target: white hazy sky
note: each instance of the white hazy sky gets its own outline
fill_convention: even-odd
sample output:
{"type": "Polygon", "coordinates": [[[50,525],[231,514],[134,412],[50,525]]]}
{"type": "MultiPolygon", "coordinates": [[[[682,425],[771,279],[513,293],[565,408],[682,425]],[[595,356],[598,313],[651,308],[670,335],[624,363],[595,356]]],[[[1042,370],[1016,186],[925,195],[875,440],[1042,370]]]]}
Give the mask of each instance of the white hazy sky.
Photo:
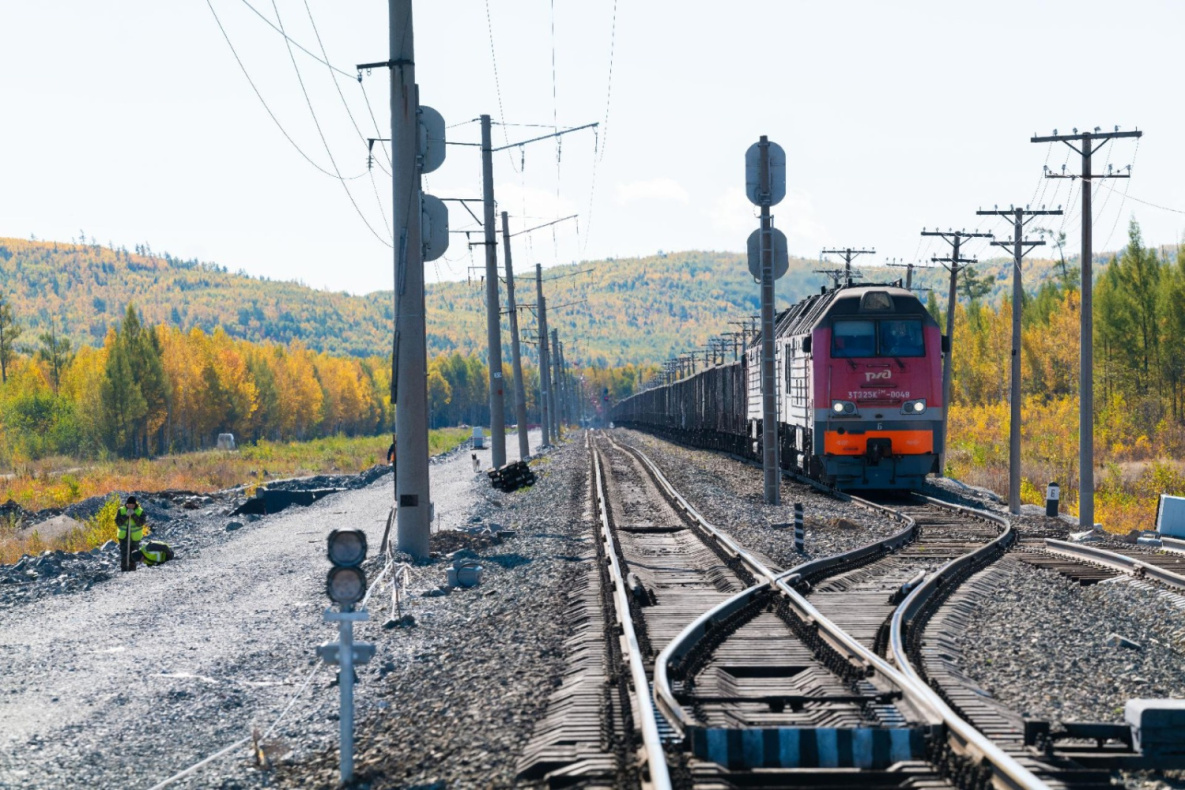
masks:
{"type": "MultiPolygon", "coordinates": [[[[756,221],[743,193],[743,151],[763,132],[786,148],[789,191],[774,215],[794,254],[815,255],[822,246],[876,246],[877,258],[915,259],[940,250],[940,243],[918,243],[921,227],[990,227],[973,213],[996,203],[1067,202],[1071,183],[1040,179],[1043,163],[1060,170],[1068,149],[1028,143],[1033,132],[1119,126],[1147,130],[1144,140],[1110,143],[1095,164],[1135,165],[1131,182],[1109,181],[1096,198],[1095,249],[1120,246],[1129,216],[1140,219],[1148,244],[1175,243],[1185,230],[1185,215],[1128,199],[1185,210],[1181,51],[1185,4],[1177,0],[938,2],[487,0],[417,0],[414,7],[417,71],[422,100],[457,125],[485,113],[515,124],[603,124],[597,133],[566,135],[558,162],[555,142],[536,143],[495,159],[496,192],[515,229],[578,212],[580,221],[515,240],[518,266],[696,248],[740,251],[756,221]]],[[[359,293],[390,287],[389,216],[390,180],[382,170],[346,183],[368,230],[339,180],[317,171],[281,133],[243,75],[211,11],[212,4],[252,80],[288,135],[318,167],[333,171],[283,39],[242,0],[117,0],[110,2],[3,0],[0,20],[0,235],[65,240],[79,236],[219,262],[233,270],[359,293]]],[[[372,0],[250,0],[252,6],[308,48],[343,69],[387,58],[387,3],[372,0]]],[[[336,166],[347,177],[365,174],[365,147],[345,108],[366,136],[377,136],[360,85],[297,51],[295,61],[336,166]]],[[[426,191],[445,197],[480,196],[480,163],[476,148],[452,147],[444,167],[427,178],[426,191]]],[[[443,259],[427,266],[429,279],[462,279],[471,260],[461,235],[443,259]]],[[[384,69],[364,80],[382,137],[388,134],[389,86],[384,69]]],[[[496,143],[519,141],[547,130],[525,126],[494,129],[496,143]]],[[[476,123],[449,129],[450,140],[477,141],[476,123]]],[[[474,224],[454,205],[453,228],[474,224]]],[[[1077,250],[1076,210],[1065,225],[1077,250]]]]}

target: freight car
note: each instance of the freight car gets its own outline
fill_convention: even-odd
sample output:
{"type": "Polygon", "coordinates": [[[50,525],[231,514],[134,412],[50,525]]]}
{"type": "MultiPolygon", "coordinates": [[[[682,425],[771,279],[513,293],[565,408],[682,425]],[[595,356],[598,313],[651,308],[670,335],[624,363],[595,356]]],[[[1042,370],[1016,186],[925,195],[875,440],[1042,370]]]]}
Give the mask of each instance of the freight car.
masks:
{"type": "MultiPolygon", "coordinates": [[[[842,489],[909,489],[921,485],[927,473],[937,472],[944,431],[942,400],[942,357],[949,350],[936,322],[913,293],[897,285],[856,285],[822,290],[778,314],[775,325],[778,432],[781,465],[842,489]]],[[[758,341],[735,363],[709,367],[696,374],[637,394],[616,404],[611,414],[615,425],[649,431],[684,443],[761,458],[762,412],[760,385],[760,345],[758,341]]]]}

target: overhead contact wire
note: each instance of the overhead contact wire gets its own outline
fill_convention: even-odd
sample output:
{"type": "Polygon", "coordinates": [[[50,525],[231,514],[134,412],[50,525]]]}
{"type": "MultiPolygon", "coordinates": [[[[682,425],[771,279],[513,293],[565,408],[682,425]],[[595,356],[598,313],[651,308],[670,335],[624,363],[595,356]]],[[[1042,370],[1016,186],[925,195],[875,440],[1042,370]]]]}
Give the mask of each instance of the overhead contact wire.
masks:
{"type": "MultiPolygon", "coordinates": [[[[340,71],[329,65],[332,81],[349,119],[360,139],[369,146],[369,141],[367,137],[361,130],[341,89],[336,72],[340,71]]],[[[304,0],[304,5],[320,49],[325,59],[322,62],[328,65],[328,56],[313,15],[308,0],[304,0]]],[[[379,167],[386,175],[391,176],[390,172],[382,167],[382,163],[377,163],[379,167]]]]}
{"type": "MultiPolygon", "coordinates": [[[[338,168],[330,147],[325,136],[308,93],[293,52],[291,41],[285,36],[288,51],[303,95],[322,143],[336,172],[338,168]]],[[[347,184],[342,180],[343,187],[350,201],[356,212],[370,232],[382,243],[388,247],[393,248],[393,244],[376,231],[361,210],[347,184]]],[[[280,28],[283,32],[283,25],[276,1],[272,0],[272,4],[280,28]]],[[[337,176],[340,180],[340,171],[337,176]]]]}
{"type": "Polygon", "coordinates": [[[582,254],[587,249],[590,235],[597,180],[598,164],[603,159],[607,144],[608,124],[611,105],[613,67],[615,55],[615,40],[618,2],[614,0],[612,14],[607,83],[605,110],[602,125],[605,139],[600,140],[600,134],[596,135],[596,146],[600,149],[594,152],[590,189],[589,204],[585,226],[584,241],[582,245],[582,254]]]}
{"type": "Polygon", "coordinates": [[[353,180],[364,177],[366,172],[346,178],[341,177],[340,171],[332,172],[322,167],[307,154],[286,130],[263,97],[229,37],[211,1],[205,0],[221,32],[244,76],[266,112],[283,136],[292,146],[302,158],[318,171],[325,175],[340,181],[353,180]]]}

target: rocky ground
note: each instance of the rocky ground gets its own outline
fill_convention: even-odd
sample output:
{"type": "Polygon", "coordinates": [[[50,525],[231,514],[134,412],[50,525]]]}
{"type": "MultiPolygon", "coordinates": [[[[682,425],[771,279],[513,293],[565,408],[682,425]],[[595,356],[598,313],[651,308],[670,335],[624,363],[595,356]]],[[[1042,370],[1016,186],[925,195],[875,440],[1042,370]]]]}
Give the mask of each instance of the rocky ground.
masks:
{"type": "Polygon", "coordinates": [[[1026,717],[1053,721],[1123,721],[1123,706],[1128,699],[1179,696],[1185,687],[1185,598],[1124,578],[1084,587],[1052,571],[1038,569],[1010,560],[992,575],[996,592],[979,606],[963,642],[967,673],[989,692],[1026,717]],[[1113,634],[1131,641],[1135,646],[1113,645],[1113,634]]]}
{"type": "MultiPolygon", "coordinates": [[[[260,517],[231,515],[244,498],[239,490],[206,497],[179,492],[142,497],[155,536],[177,547],[179,559],[162,567],[120,575],[113,547],[81,555],[47,554],[0,570],[0,788],[97,787],[146,788],[259,730],[272,770],[260,770],[247,742],[171,787],[336,787],[338,702],[333,670],[315,660],[313,646],[336,636],[324,621],[324,535],[335,525],[365,528],[376,555],[391,498],[391,479],[378,468],[368,477],[290,481],[288,487],[347,489],[310,505],[260,517]]],[[[358,638],[377,644],[376,660],[358,669],[358,787],[370,788],[513,787],[516,762],[563,669],[566,594],[594,555],[584,442],[573,439],[535,461],[536,485],[509,495],[492,489],[483,474],[474,474],[468,447],[431,467],[438,524],[448,528],[432,536],[433,559],[409,566],[397,613],[389,584],[379,587],[368,605],[373,619],[358,627],[358,638]],[[446,570],[458,558],[482,565],[483,581],[476,589],[445,589],[446,570]]],[[[1113,719],[1126,696],[1168,694],[1185,687],[1180,605],[1164,596],[1123,583],[1083,588],[1026,567],[1001,582],[1000,606],[982,609],[971,635],[972,677],[1033,717],[1113,719]],[[1137,642],[1139,649],[1105,645],[1111,630],[1137,642]],[[1024,690],[1028,677],[1045,679],[1042,691],[1024,690]]],[[[632,431],[613,431],[614,438],[640,446],[705,517],[781,567],[864,544],[901,528],[876,514],[786,480],[781,508],[763,505],[761,469],[717,453],[691,450],[632,431]],[[807,553],[794,552],[791,502],[806,504],[807,553]]],[[[940,483],[940,495],[999,509],[989,493],[940,483]]],[[[1070,531],[1071,527],[1027,513],[1032,528],[1070,531]]],[[[83,519],[103,504],[95,499],[66,512],[83,519]]],[[[367,566],[373,580],[387,561],[373,555],[367,566]]]]}
{"type": "Polygon", "coordinates": [[[764,504],[764,482],[762,469],[718,452],[687,448],[635,430],[615,429],[609,433],[618,441],[635,445],[647,453],[668,479],[709,522],[726,530],[745,547],[757,552],[784,569],[812,559],[855,548],[899,531],[904,526],[860,505],[839,501],[807,485],[783,479],[780,507],[764,504]],[[805,554],[794,549],[793,505],[796,501],[804,504],[805,554]]]}
{"type": "MultiPolygon", "coordinates": [[[[507,787],[515,785],[515,763],[563,670],[563,641],[569,632],[563,618],[567,592],[594,556],[591,515],[588,508],[587,453],[578,439],[551,453],[533,466],[539,478],[535,486],[508,495],[494,490],[482,480],[470,520],[472,528],[515,533],[501,543],[490,543],[481,534],[469,537],[445,532],[438,536],[441,549],[476,544],[476,551],[461,549],[461,556],[472,556],[485,569],[481,587],[438,595],[448,562],[443,559],[413,569],[411,587],[415,592],[406,609],[417,620],[415,626],[367,634],[389,647],[377,672],[384,678],[373,687],[375,701],[360,727],[358,774],[362,788],[440,788],[507,787]]],[[[327,751],[312,759],[279,771],[281,786],[335,788],[339,761],[335,752],[327,751]]]]}
{"type": "MultiPolygon", "coordinates": [[[[252,514],[237,516],[232,513],[248,499],[240,487],[210,494],[176,491],[153,493],[135,492],[148,521],[150,538],[166,542],[182,557],[189,557],[204,548],[224,541],[227,534],[259,520],[260,516],[252,514]]],[[[56,595],[87,590],[119,573],[118,548],[113,541],[87,552],[47,551],[38,556],[26,556],[16,563],[0,566],[0,610],[56,595]]],[[[270,482],[267,487],[275,490],[294,491],[324,489],[359,490],[386,476],[390,486],[389,467],[378,466],[357,475],[318,476],[270,482]]],[[[64,514],[81,522],[94,516],[106,501],[107,497],[93,497],[65,508],[29,512],[10,502],[0,507],[2,514],[28,530],[55,516],[64,514]]],[[[123,501],[130,492],[111,492],[123,501]]]]}
{"type": "MultiPolygon", "coordinates": [[[[233,494],[199,501],[197,510],[145,500],[154,532],[179,548],[177,561],[123,575],[105,553],[28,559],[0,589],[6,607],[0,629],[0,788],[100,787],[146,788],[259,730],[274,771],[261,771],[246,742],[171,787],[335,786],[338,700],[333,671],[315,660],[313,647],[337,635],[324,621],[324,536],[334,525],[364,528],[376,554],[391,499],[389,475],[363,487],[257,519],[232,517],[233,494]]],[[[472,468],[467,451],[432,467],[433,479],[468,478],[434,499],[438,513],[465,522],[466,529],[432,536],[436,552],[461,550],[485,568],[481,587],[445,593],[446,557],[411,566],[401,614],[410,615],[401,627],[383,627],[391,618],[391,588],[380,588],[369,604],[374,619],[358,627],[358,637],[377,643],[376,660],[359,669],[358,704],[361,787],[466,786],[511,784],[518,752],[560,666],[564,587],[587,555],[582,518],[586,494],[582,448],[575,442],[540,459],[536,486],[510,495],[496,492],[472,468]]],[[[382,567],[377,557],[367,562],[373,578],[382,567]]]]}

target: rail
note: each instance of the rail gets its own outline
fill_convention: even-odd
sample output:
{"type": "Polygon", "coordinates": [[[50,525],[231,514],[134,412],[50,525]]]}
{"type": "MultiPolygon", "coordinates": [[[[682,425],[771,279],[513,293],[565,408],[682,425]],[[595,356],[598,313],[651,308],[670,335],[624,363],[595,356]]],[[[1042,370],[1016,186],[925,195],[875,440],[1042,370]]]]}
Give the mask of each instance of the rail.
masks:
{"type": "MultiPolygon", "coordinates": [[[[780,573],[772,570],[707,520],[676,491],[656,465],[640,449],[629,447],[629,451],[645,464],[673,500],[731,555],[741,559],[760,581],[699,616],[661,651],[655,663],[654,680],[655,702],[675,729],[683,735],[692,720],[677,699],[670,680],[670,666],[684,657],[718,624],[747,606],[769,589],[786,597],[800,619],[818,626],[820,636],[851,663],[873,668],[906,694],[910,694],[910,683],[886,661],[865,647],[817,610],[787,582],[803,575],[803,571],[815,571],[898,547],[908,540],[916,528],[914,521],[906,517],[907,527],[892,536],[844,555],[825,558],[780,573]]],[[[873,508],[898,515],[889,509],[872,503],[866,503],[873,508]]],[[[923,704],[923,711],[930,709],[923,704]]]]}
{"type": "Polygon", "coordinates": [[[944,590],[966,571],[994,553],[1003,551],[1016,537],[1009,521],[998,515],[926,497],[920,497],[931,504],[997,523],[1003,526],[1001,534],[991,542],[946,564],[910,592],[892,616],[890,636],[890,657],[929,708],[937,713],[944,723],[957,751],[974,761],[987,760],[993,775],[993,784],[1000,787],[1034,790],[1048,787],[1045,783],[961,717],[928,685],[911,662],[907,649],[907,630],[918,614],[928,606],[935,595],[944,590]]]}
{"type": "Polygon", "coordinates": [[[851,497],[859,503],[906,520],[906,527],[894,535],[850,552],[819,559],[776,574],[703,517],[679,494],[649,457],[635,447],[626,448],[645,465],[675,502],[731,555],[740,558],[762,580],[699,616],[662,650],[655,662],[653,700],[672,726],[683,736],[692,720],[677,699],[671,682],[670,667],[687,655],[714,627],[750,604],[769,589],[785,597],[797,617],[817,627],[819,635],[850,662],[869,668],[900,690],[913,706],[936,722],[941,721],[958,751],[989,763],[996,786],[1026,790],[1037,790],[1048,786],[953,711],[911,666],[904,650],[904,625],[945,582],[966,566],[1011,543],[1015,535],[1008,521],[996,515],[921,496],[930,504],[996,522],[1004,528],[1000,536],[983,547],[945,565],[911,591],[893,615],[891,643],[895,666],[869,649],[816,609],[793,585],[808,576],[903,545],[916,531],[916,521],[887,507],[851,497]]]}
{"type": "Polygon", "coordinates": [[[1185,576],[1155,565],[1147,563],[1129,556],[1085,544],[1075,544],[1053,539],[1045,539],[1046,549],[1053,553],[1087,561],[1139,577],[1151,579],[1177,589],[1185,589],[1185,576]]]}
{"type": "Polygon", "coordinates": [[[598,453],[593,449],[586,433],[586,444],[590,449],[593,457],[601,532],[614,589],[614,600],[618,618],[626,645],[631,678],[634,686],[646,763],[649,772],[650,786],[654,790],[670,790],[672,785],[658,729],[656,713],[649,692],[650,686],[629,605],[626,579],[618,562],[615,542],[608,518],[608,507],[602,469],[598,453]]]}
{"type": "Polygon", "coordinates": [[[728,535],[707,521],[673,486],[657,466],[641,451],[631,446],[623,447],[607,437],[613,447],[629,452],[642,461],[666,493],[675,502],[676,506],[685,512],[729,557],[739,560],[757,579],[764,579],[766,583],[770,582],[779,574],[767,566],[753,554],[741,546],[728,535]]]}
{"type": "Polygon", "coordinates": [[[1161,535],[1162,548],[1166,550],[1178,553],[1185,553],[1185,540],[1161,535]]]}

